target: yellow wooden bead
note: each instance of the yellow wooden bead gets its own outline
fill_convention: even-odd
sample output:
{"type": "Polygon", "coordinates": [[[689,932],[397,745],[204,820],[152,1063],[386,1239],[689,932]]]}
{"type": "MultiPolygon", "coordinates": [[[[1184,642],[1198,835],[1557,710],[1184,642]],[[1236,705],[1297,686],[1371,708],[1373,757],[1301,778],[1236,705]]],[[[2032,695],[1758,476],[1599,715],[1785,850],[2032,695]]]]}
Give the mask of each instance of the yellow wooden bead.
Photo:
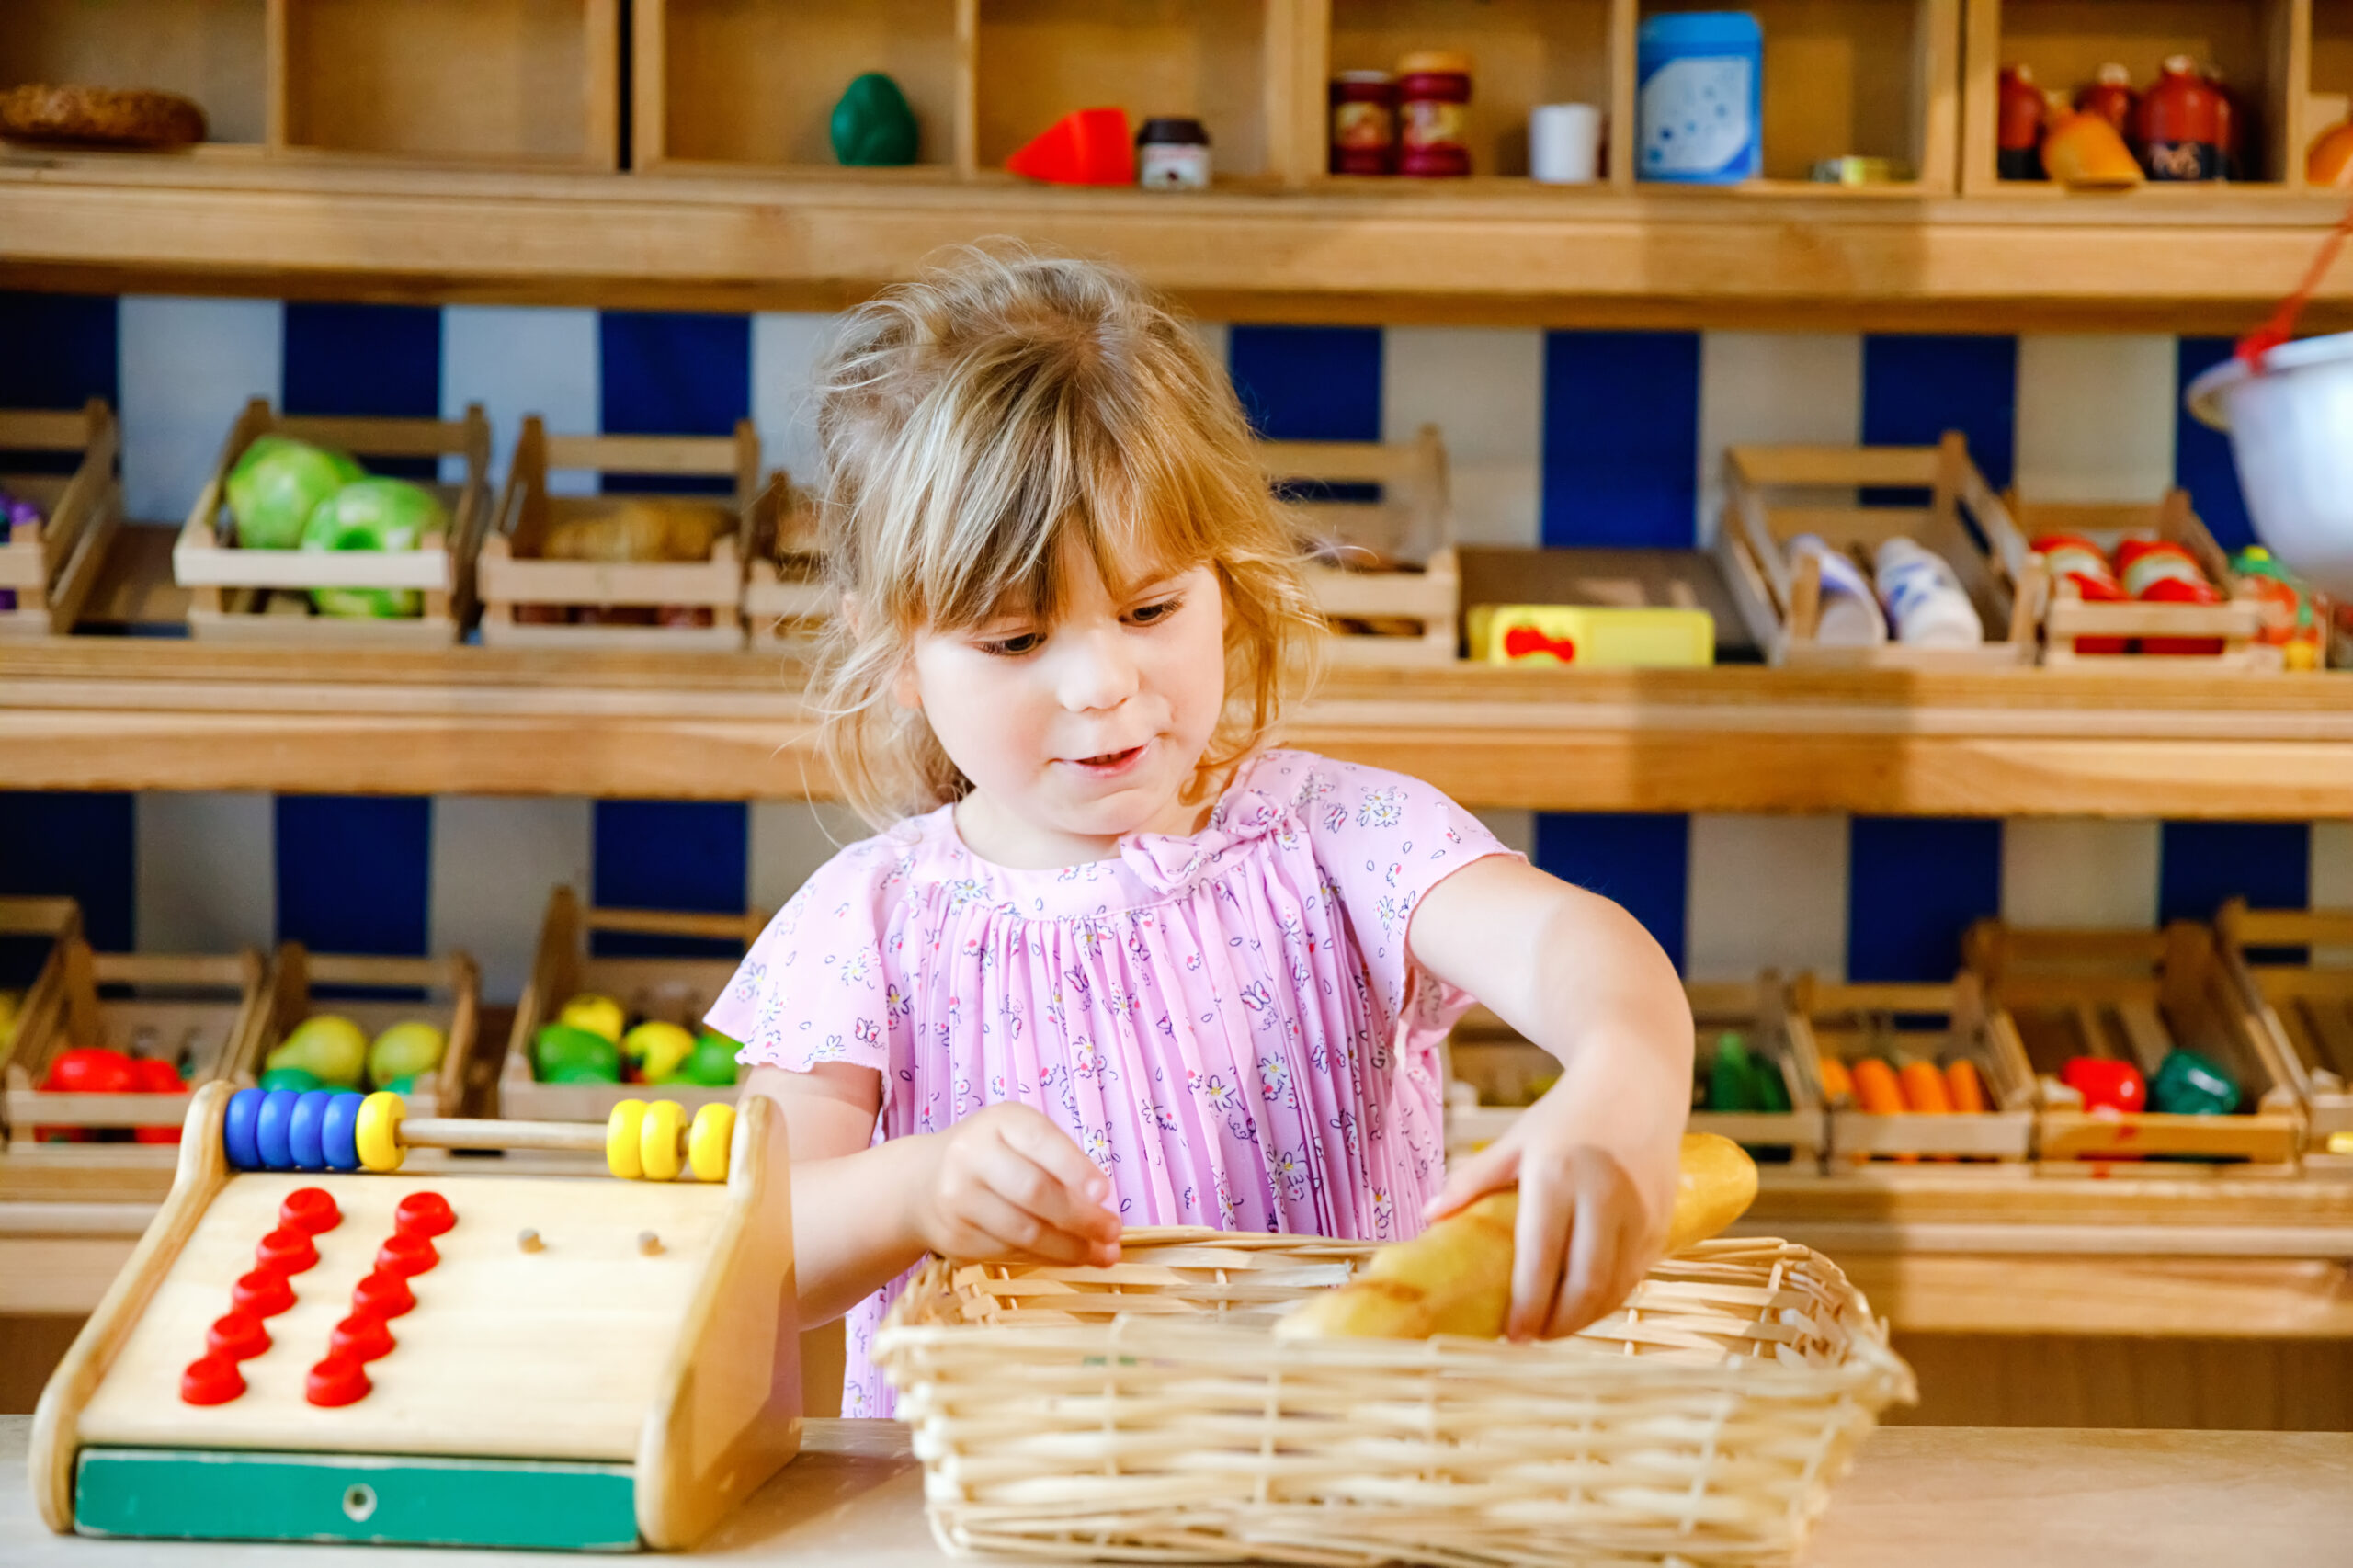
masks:
{"type": "Polygon", "coordinates": [[[728,1179],[732,1142],[736,1119],[735,1107],[725,1103],[707,1104],[697,1112],[688,1134],[688,1162],[697,1181],[722,1184],[728,1179]]]}
{"type": "Polygon", "coordinates": [[[355,1129],[356,1152],[364,1169],[388,1173],[399,1170],[405,1156],[399,1131],[405,1109],[404,1096],[391,1091],[380,1091],[367,1095],[357,1115],[355,1129]]]}
{"type": "Polygon", "coordinates": [[[640,1145],[646,1108],[645,1102],[632,1097],[618,1102],[608,1116],[606,1147],[608,1168],[612,1175],[622,1179],[640,1179],[642,1173],[640,1145]]]}
{"type": "Polygon", "coordinates": [[[653,1181],[669,1181],[676,1178],[682,1166],[680,1142],[685,1128],[684,1109],[676,1101],[658,1100],[646,1106],[640,1142],[640,1158],[642,1178],[653,1181]]]}

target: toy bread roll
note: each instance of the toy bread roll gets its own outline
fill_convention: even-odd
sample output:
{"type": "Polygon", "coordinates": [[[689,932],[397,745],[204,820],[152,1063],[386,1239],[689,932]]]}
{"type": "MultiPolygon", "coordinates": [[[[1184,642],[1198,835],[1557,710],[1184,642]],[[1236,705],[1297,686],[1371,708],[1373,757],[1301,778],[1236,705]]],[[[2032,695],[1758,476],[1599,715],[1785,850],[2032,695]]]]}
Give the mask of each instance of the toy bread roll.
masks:
{"type": "MultiPolygon", "coordinates": [[[[1425,1338],[1441,1335],[1492,1338],[1502,1336],[1509,1305],[1518,1197],[1516,1189],[1491,1193],[1430,1227],[1416,1239],[1381,1248],[1348,1285],[1312,1296],[1284,1314],[1274,1329],[1279,1337],[1425,1338]]],[[[1715,1235],[1746,1211],[1757,1190],[1755,1164],[1738,1145],[1714,1133],[1688,1133],[1682,1140],[1678,1181],[1665,1248],[1671,1254],[1715,1235]]]]}

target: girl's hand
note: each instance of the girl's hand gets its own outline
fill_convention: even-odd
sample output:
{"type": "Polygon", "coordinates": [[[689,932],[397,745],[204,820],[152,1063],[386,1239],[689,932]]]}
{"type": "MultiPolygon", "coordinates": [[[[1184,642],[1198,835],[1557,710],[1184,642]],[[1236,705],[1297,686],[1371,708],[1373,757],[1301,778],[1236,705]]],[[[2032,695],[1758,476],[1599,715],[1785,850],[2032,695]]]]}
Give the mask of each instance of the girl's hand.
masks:
{"type": "Polygon", "coordinates": [[[1681,1114],[1665,1119],[1631,1112],[1621,1094],[1601,1094],[1599,1085],[1573,1085],[1568,1074],[1493,1143],[1456,1166],[1427,1217],[1440,1218],[1489,1191],[1518,1186],[1512,1297],[1505,1332],[1516,1340],[1565,1336],[1605,1316],[1623,1301],[1663,1250],[1677,1176],[1681,1114]],[[1672,1129],[1662,1138],[1653,1129],[1663,1121],[1672,1129]]]}
{"type": "Polygon", "coordinates": [[[931,1251],[959,1261],[1044,1261],[1065,1264],[1108,1265],[1118,1261],[1120,1222],[1106,1205],[1111,1184],[1065,1132],[1035,1108],[1008,1102],[983,1109],[932,1138],[932,1170],[914,1193],[912,1225],[931,1251]]]}

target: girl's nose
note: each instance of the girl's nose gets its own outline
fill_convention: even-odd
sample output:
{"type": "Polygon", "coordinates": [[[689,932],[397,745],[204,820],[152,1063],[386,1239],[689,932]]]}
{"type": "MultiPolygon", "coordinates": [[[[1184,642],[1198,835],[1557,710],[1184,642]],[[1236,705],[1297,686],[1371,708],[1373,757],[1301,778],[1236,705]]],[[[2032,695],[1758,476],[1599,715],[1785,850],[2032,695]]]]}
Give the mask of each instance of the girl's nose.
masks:
{"type": "Polygon", "coordinates": [[[1061,704],[1073,712],[1111,709],[1136,694],[1140,685],[1136,665],[1116,628],[1103,628],[1057,639],[1063,656],[1056,670],[1056,691],[1061,704]]]}

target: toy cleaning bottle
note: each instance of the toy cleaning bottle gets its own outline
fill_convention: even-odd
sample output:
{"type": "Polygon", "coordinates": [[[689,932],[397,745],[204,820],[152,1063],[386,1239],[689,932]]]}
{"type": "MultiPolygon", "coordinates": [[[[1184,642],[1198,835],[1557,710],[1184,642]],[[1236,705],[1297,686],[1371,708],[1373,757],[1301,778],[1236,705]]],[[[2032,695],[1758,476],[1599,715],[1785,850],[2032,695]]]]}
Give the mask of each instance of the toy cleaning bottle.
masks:
{"type": "Polygon", "coordinates": [[[1870,645],[1886,642],[1889,633],[1877,597],[1857,564],[1817,535],[1806,534],[1791,539],[1785,549],[1791,568],[1807,556],[1818,561],[1821,593],[1816,641],[1833,645],[1870,645]]]}
{"type": "Polygon", "coordinates": [[[1896,536],[1881,542],[1875,555],[1877,586],[1894,624],[1898,640],[1906,645],[1939,647],[1973,645],[1984,642],[1984,628],[1976,610],[1948,562],[1911,539],[1896,536]]]}

